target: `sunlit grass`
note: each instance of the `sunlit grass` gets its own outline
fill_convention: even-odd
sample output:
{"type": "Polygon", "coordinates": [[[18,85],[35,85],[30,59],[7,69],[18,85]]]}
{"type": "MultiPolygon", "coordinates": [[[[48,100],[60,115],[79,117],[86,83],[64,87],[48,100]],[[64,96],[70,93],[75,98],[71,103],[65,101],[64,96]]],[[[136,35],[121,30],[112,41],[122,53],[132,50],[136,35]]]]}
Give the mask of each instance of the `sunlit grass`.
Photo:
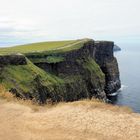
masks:
{"type": "Polygon", "coordinates": [[[90,39],[83,39],[79,40],[75,40],[59,41],[45,42],[35,43],[23,45],[15,46],[7,48],[0,48],[0,55],[6,54],[17,53],[32,53],[45,52],[43,51],[47,52],[52,51],[50,52],[55,51],[57,52],[62,51],[60,52],[67,51],[71,51],[69,50],[80,48],[83,44],[85,42],[89,40],[90,39]]]}

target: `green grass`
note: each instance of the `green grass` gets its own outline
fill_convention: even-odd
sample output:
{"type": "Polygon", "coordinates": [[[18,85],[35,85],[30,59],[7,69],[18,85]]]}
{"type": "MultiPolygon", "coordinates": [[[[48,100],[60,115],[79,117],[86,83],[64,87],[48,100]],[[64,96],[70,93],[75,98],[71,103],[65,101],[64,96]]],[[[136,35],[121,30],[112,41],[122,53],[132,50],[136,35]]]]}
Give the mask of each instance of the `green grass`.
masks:
{"type": "Polygon", "coordinates": [[[41,83],[44,85],[49,86],[53,84],[59,84],[63,83],[63,80],[55,76],[50,74],[39,68],[32,63],[28,60],[28,64],[26,65],[20,65],[16,66],[10,65],[6,67],[5,67],[0,76],[0,83],[4,85],[7,89],[10,89],[16,87],[20,88],[20,89],[25,92],[29,92],[33,89],[31,89],[33,86],[33,82],[36,76],[40,76],[41,83]]]}
{"type": "Polygon", "coordinates": [[[64,57],[60,56],[56,57],[58,56],[48,56],[47,58],[47,62],[50,63],[55,63],[64,61],[66,59],[64,57]]]}
{"type": "Polygon", "coordinates": [[[100,79],[104,79],[105,77],[105,76],[99,66],[94,60],[95,59],[89,58],[88,59],[84,64],[84,68],[88,69],[91,73],[95,73],[96,76],[100,79]]]}
{"type": "Polygon", "coordinates": [[[83,67],[86,68],[84,69],[88,71],[88,76],[87,76],[91,81],[91,83],[97,87],[103,87],[105,82],[105,75],[104,74],[97,63],[93,60],[95,59],[89,58],[88,58],[84,64],[83,63],[83,67]]]}
{"type": "Polygon", "coordinates": [[[55,63],[62,62],[66,59],[62,56],[56,56],[50,55],[52,56],[43,57],[41,58],[36,56],[36,58],[32,58],[32,57],[29,58],[31,62],[36,63],[55,63]]]}
{"type": "Polygon", "coordinates": [[[70,51],[72,50],[81,48],[85,42],[86,42],[91,39],[80,39],[82,40],[77,40],[61,41],[45,42],[36,43],[24,45],[17,46],[6,48],[0,48],[0,55],[15,53],[21,53],[25,54],[30,53],[34,53],[34,54],[42,52],[54,53],[55,51],[55,53],[60,52],[70,51]]]}

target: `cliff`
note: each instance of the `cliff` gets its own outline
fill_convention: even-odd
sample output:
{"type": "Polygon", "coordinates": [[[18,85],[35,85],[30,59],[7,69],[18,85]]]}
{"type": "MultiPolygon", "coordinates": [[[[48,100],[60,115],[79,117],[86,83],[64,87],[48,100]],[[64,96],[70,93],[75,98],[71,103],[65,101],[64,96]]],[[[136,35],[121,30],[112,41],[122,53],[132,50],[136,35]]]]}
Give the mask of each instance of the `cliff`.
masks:
{"type": "Polygon", "coordinates": [[[105,90],[106,94],[110,94],[115,92],[120,88],[121,84],[119,76],[119,72],[118,65],[117,61],[113,54],[114,44],[114,42],[102,41],[98,41],[96,42],[95,43],[95,57],[94,55],[95,60],[99,65],[101,69],[105,75],[105,80],[106,82],[104,90],[105,90]]]}
{"type": "Polygon", "coordinates": [[[118,46],[114,44],[114,46],[113,50],[116,51],[121,51],[121,48],[118,46]]]}
{"type": "MultiPolygon", "coordinates": [[[[26,99],[33,99],[40,103],[44,103],[48,100],[57,101],[73,101],[85,98],[89,98],[90,99],[94,97],[101,99],[106,100],[107,95],[117,91],[120,87],[120,83],[118,66],[116,58],[113,55],[113,49],[114,43],[106,41],[95,41],[91,39],[84,39],[70,42],[66,44],[62,45],[57,48],[49,50],[40,51],[24,53],[24,55],[17,55],[13,56],[9,55],[4,55],[0,57],[0,61],[2,61],[4,65],[0,65],[1,69],[0,82],[8,89],[14,94],[18,97],[26,99]]],[[[18,52],[22,53],[21,51],[18,52]]]]}

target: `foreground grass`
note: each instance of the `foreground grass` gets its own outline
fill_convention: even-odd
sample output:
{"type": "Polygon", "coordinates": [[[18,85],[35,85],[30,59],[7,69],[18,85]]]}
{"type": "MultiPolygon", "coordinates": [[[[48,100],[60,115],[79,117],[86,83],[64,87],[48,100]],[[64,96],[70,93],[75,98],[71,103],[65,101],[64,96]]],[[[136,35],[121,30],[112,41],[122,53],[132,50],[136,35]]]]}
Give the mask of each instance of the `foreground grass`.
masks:
{"type": "Polygon", "coordinates": [[[0,123],[1,121],[0,130],[0,139],[5,140],[19,140],[17,139],[24,140],[140,140],[140,115],[132,112],[127,108],[109,105],[104,103],[97,100],[86,100],[69,103],[60,103],[54,105],[50,103],[44,106],[40,106],[29,101],[18,100],[13,97],[9,95],[10,93],[5,91],[5,90],[2,86],[0,89],[0,123]]]}

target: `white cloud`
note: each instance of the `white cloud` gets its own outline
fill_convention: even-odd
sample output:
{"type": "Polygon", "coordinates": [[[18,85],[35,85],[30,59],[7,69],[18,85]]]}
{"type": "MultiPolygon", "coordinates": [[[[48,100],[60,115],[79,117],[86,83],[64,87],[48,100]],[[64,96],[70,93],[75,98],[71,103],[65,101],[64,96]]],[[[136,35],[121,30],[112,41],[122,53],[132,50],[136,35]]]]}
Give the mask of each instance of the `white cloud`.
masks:
{"type": "Polygon", "coordinates": [[[52,40],[69,39],[76,38],[91,37],[97,39],[109,39],[118,41],[122,38],[134,36],[138,37],[140,32],[140,21],[139,16],[140,10],[139,8],[140,4],[140,0],[78,0],[58,0],[60,1],[54,0],[0,0],[0,43],[6,41],[11,40],[15,40],[15,42],[9,45],[17,44],[25,42],[39,41],[48,40],[52,40]],[[1,39],[5,37],[5,40],[1,39]]]}

